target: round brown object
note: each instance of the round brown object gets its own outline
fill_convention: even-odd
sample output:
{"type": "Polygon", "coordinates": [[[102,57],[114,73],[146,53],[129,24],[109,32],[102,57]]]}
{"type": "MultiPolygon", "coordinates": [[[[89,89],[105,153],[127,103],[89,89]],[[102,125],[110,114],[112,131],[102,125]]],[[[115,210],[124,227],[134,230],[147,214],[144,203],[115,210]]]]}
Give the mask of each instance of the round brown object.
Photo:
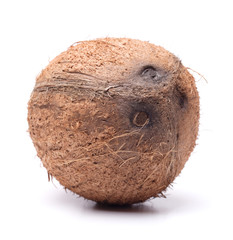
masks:
{"type": "Polygon", "coordinates": [[[28,105],[28,113],[29,131],[38,155],[49,175],[54,177],[66,188],[86,198],[97,202],[122,205],[141,202],[153,197],[161,196],[165,190],[181,171],[189,157],[194,147],[198,132],[199,118],[199,97],[193,77],[182,64],[180,60],[172,54],[161,47],[142,41],[123,38],[106,38],[90,41],[78,42],[53,60],[41,73],[38,77],[28,105]]]}

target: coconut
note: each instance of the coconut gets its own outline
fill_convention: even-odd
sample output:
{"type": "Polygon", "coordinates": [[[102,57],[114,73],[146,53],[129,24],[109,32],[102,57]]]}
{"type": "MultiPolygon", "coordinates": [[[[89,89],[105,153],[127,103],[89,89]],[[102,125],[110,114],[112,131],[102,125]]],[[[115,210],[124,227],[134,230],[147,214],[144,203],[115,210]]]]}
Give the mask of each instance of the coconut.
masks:
{"type": "Polygon", "coordinates": [[[120,205],[138,203],[154,197],[164,196],[164,192],[180,173],[194,148],[198,132],[199,120],[199,97],[193,77],[182,64],[178,58],[163,48],[144,41],[122,38],[104,38],[95,40],[79,42],[73,45],[50,62],[37,78],[28,106],[28,115],[29,131],[38,155],[49,175],[55,178],[67,189],[85,198],[101,203],[116,204],[120,205]]]}

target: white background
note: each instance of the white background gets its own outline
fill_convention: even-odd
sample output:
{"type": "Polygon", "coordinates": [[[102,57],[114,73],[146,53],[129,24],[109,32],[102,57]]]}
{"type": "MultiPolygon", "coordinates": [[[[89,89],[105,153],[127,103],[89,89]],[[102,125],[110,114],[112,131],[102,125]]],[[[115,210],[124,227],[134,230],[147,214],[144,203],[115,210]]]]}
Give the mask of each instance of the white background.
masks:
{"type": "Polygon", "coordinates": [[[1,1],[0,6],[0,90],[0,194],[0,239],[149,239],[233,239],[232,227],[233,217],[232,197],[233,169],[233,129],[232,125],[233,85],[233,6],[231,0],[211,1],[129,1],[125,0],[111,1],[41,1],[1,1]],[[166,199],[157,199],[129,208],[100,208],[94,203],[77,197],[70,192],[66,193],[56,181],[52,183],[47,181],[47,173],[38,159],[27,130],[27,104],[37,75],[54,57],[77,41],[107,36],[112,37],[127,37],[145,40],[164,47],[181,58],[184,65],[193,69],[204,75],[208,84],[194,72],[201,98],[201,120],[198,144],[180,176],[176,179],[172,189],[168,190],[166,199]]]}

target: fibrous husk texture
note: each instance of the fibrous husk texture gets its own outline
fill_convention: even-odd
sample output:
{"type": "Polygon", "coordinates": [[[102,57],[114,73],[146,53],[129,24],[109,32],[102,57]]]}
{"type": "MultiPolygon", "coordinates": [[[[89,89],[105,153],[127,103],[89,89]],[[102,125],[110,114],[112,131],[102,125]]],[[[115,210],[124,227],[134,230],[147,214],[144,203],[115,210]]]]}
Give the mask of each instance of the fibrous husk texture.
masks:
{"type": "Polygon", "coordinates": [[[198,132],[199,118],[199,98],[194,79],[178,58],[163,48],[143,41],[129,39],[105,38],[89,41],[79,42],[74,45],[51,61],[38,77],[28,105],[28,113],[29,131],[39,157],[42,161],[50,176],[54,177],[66,188],[88,199],[103,203],[116,204],[130,204],[144,201],[152,197],[161,196],[166,189],[182,170],[194,147],[198,132]]]}

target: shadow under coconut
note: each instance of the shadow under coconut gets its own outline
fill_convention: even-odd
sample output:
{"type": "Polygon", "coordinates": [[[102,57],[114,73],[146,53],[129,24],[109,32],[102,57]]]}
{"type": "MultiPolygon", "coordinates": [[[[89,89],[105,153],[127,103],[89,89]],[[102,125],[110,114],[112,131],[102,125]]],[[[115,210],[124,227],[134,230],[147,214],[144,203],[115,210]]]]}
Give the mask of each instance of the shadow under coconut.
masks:
{"type": "Polygon", "coordinates": [[[168,195],[167,198],[157,198],[149,200],[143,203],[128,205],[121,206],[100,204],[96,203],[96,204],[91,206],[91,209],[95,211],[101,212],[113,212],[126,213],[151,214],[157,215],[166,214],[171,214],[175,212],[191,212],[205,207],[208,205],[206,201],[204,199],[200,199],[198,196],[190,195],[190,193],[186,193],[178,192],[176,194],[168,195]]]}
{"type": "Polygon", "coordinates": [[[157,211],[152,204],[148,205],[148,203],[141,203],[129,205],[113,205],[96,203],[92,208],[95,211],[104,211],[108,212],[127,213],[132,213],[147,214],[156,213],[157,211]]]}
{"type": "Polygon", "coordinates": [[[175,191],[171,194],[167,193],[167,198],[155,198],[142,203],[121,206],[96,203],[78,196],[69,191],[66,192],[66,194],[62,191],[59,192],[59,194],[51,194],[46,200],[46,202],[54,206],[55,205],[62,207],[68,208],[72,210],[72,212],[82,211],[86,212],[99,214],[103,213],[109,215],[107,214],[128,215],[151,215],[155,216],[171,214],[185,212],[192,212],[204,208],[208,206],[208,202],[200,196],[195,195],[192,193],[184,192],[177,190],[175,193],[175,191]]]}

